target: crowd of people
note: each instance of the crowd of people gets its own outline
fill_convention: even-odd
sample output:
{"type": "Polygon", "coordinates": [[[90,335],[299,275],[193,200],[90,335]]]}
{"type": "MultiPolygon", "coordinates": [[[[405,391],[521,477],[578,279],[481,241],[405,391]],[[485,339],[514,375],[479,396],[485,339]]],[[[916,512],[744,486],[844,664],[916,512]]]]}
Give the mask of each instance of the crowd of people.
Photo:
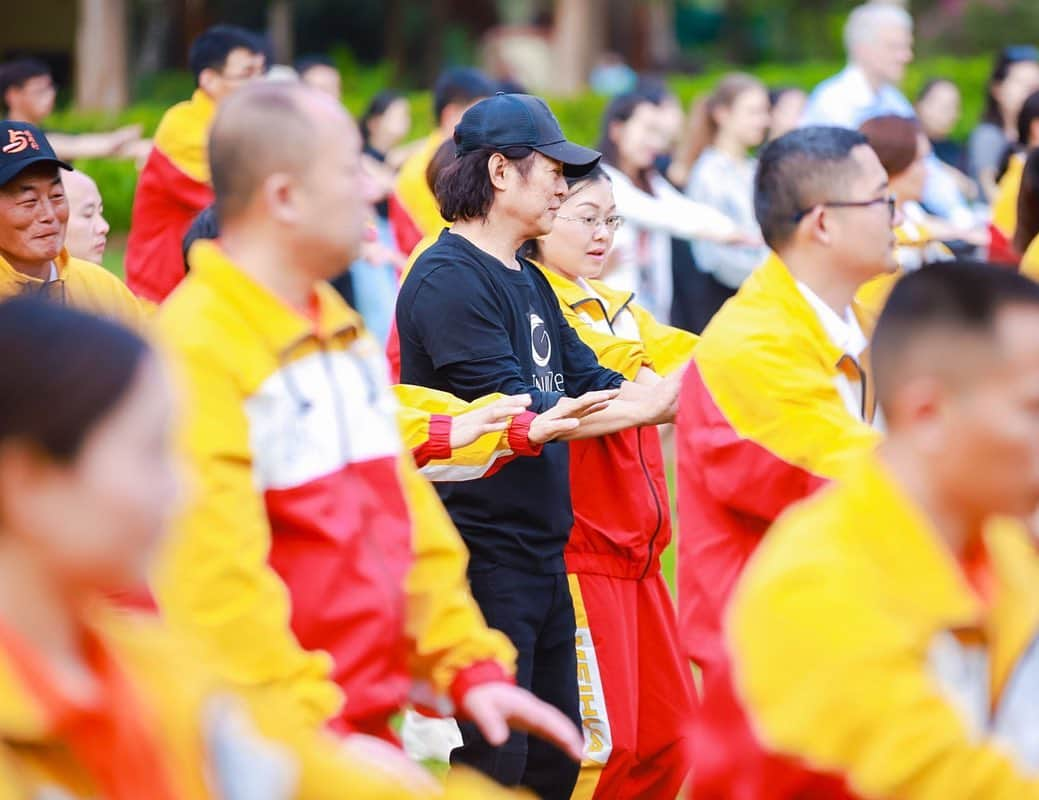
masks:
{"type": "Polygon", "coordinates": [[[964,148],[949,139],[960,113],[958,87],[936,75],[912,104],[897,88],[912,57],[912,18],[899,6],[873,1],[853,10],[844,29],[849,65],[809,94],[733,72],[685,113],[662,81],[646,78],[608,103],[595,149],[571,142],[546,102],[465,67],[446,70],[433,87],[435,130],[412,144],[407,96],[382,91],[357,121],[341,106],[341,74],[323,57],[276,66],[262,37],[231,25],[209,28],[190,47],[196,92],[166,112],[151,142],[135,130],[79,137],[43,131],[55,94],[47,65],[27,59],[0,67],[0,322],[5,384],[0,396],[0,798],[495,798],[1039,800],[1039,283],[1039,51],[1009,46],[994,65],[985,115],[964,148]],[[109,233],[100,187],[71,162],[98,153],[142,156],[122,281],[100,265],[109,233]],[[662,572],[662,552],[677,548],[677,605],[662,572]],[[429,757],[451,762],[443,779],[422,765],[429,757]]]}

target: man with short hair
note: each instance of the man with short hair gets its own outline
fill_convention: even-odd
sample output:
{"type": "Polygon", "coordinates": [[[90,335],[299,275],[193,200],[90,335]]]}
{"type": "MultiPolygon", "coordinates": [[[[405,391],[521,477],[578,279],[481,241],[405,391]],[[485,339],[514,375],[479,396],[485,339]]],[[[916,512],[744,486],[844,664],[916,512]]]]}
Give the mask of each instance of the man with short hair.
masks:
{"type": "Polygon", "coordinates": [[[70,210],[60,173],[73,168],[57,157],[43,132],[29,123],[2,121],[0,125],[0,300],[22,294],[39,294],[96,314],[112,317],[134,328],[142,328],[145,315],[139,302],[120,280],[100,266],[71,256],[65,246],[70,210]]]}
{"type": "Polygon", "coordinates": [[[886,797],[908,800],[1026,800],[1039,798],[1039,744],[1035,701],[1039,678],[1039,557],[1026,523],[1039,505],[1039,287],[1021,275],[986,264],[943,263],[912,273],[896,285],[877,324],[872,347],[879,401],[889,432],[878,453],[862,457],[846,478],[781,517],[748,565],[732,599],[725,630],[738,696],[765,748],[786,767],[784,779],[767,781],[752,797],[764,799],[886,797]]]}
{"type": "Polygon", "coordinates": [[[244,84],[262,75],[265,65],[262,41],[244,28],[218,24],[199,35],[192,44],[188,59],[198,87],[191,98],[172,107],[164,115],[155,134],[154,145],[137,183],[126,255],[127,282],[135,293],[151,302],[162,302],[185,275],[181,252],[182,239],[196,215],[213,202],[207,151],[209,129],[219,104],[244,84]]]}
{"type": "MultiPolygon", "coordinates": [[[[850,14],[844,28],[844,43],[849,62],[843,71],[819,84],[810,96],[801,121],[801,125],[836,125],[857,130],[866,119],[891,114],[916,118],[914,107],[898,88],[913,57],[913,19],[905,8],[893,3],[874,0],[857,7],[850,14]]],[[[964,230],[974,226],[974,219],[953,177],[942,168],[939,160],[933,154],[928,160],[928,171],[923,202],[930,212],[947,219],[964,230]]]]}
{"type": "Polygon", "coordinates": [[[398,245],[403,253],[408,254],[423,237],[436,234],[448,224],[442,216],[436,199],[426,180],[427,167],[442,143],[452,137],[455,128],[465,111],[478,101],[495,93],[495,84],[479,70],[471,68],[451,68],[441,74],[433,87],[434,119],[437,124],[422,146],[403,163],[398,174],[394,193],[389,199],[389,211],[398,245]]]}
{"type": "Polygon", "coordinates": [[[65,244],[71,256],[98,264],[102,264],[110,226],[104,216],[103,201],[96,182],[87,174],[75,169],[66,174],[63,180],[69,207],[69,219],[67,227],[65,244]]]}
{"type": "Polygon", "coordinates": [[[790,504],[805,497],[840,472],[849,459],[872,448],[879,441],[867,351],[871,319],[854,299],[861,285],[895,270],[893,227],[900,222],[883,167],[861,133],[841,128],[807,127],[782,136],[762,150],[755,182],[755,214],[772,253],[714,318],[700,339],[682,386],[677,426],[679,538],[678,587],[681,638],[687,653],[703,670],[704,703],[696,721],[694,786],[706,796],[757,797],[757,783],[744,794],[728,790],[760,777],[753,767],[757,749],[749,729],[734,704],[721,636],[722,620],[730,592],[746,562],[775,518],[790,504]]]}
{"type": "Polygon", "coordinates": [[[435,494],[404,450],[381,352],[357,316],[325,282],[357,255],[370,193],[360,168],[360,133],[339,103],[309,86],[266,83],[249,87],[228,99],[214,121],[209,155],[221,232],[220,242],[197,242],[191,251],[191,273],[160,311],[159,329],[183,370],[188,414],[185,444],[195,474],[196,498],[161,558],[155,581],[160,608],[171,625],[198,640],[221,675],[236,685],[288,694],[316,727],[330,720],[337,731],[371,734],[396,743],[390,720],[412,698],[433,708],[472,719],[494,741],[504,741],[510,724],[545,736],[579,758],[580,734],[560,713],[513,685],[514,651],[505,636],[487,627],[465,584],[465,549],[435,494]]]}
{"type": "MultiPolygon", "coordinates": [[[[56,91],[50,67],[43,61],[33,58],[22,58],[0,65],[0,109],[8,120],[23,122],[40,127],[54,110],[56,91]]],[[[133,124],[108,133],[67,134],[52,132],[48,134],[52,146],[61,159],[70,161],[80,158],[88,158],[122,156],[135,157],[138,150],[147,143],[141,141],[141,125],[133,124]]]]}
{"type": "MultiPolygon", "coordinates": [[[[531,410],[539,413],[591,390],[620,389],[620,396],[564,438],[595,437],[633,426],[655,424],[672,419],[677,380],[666,379],[651,389],[626,381],[620,373],[601,367],[595,356],[563,318],[554,290],[535,265],[515,254],[523,242],[550,232],[567,187],[564,174],[585,175],[598,163],[600,153],[568,142],[544,100],[527,95],[501,94],[479,102],[464,114],[453,134],[458,156],[440,172],[436,185],[440,208],[453,226],[419,257],[403,283],[397,306],[402,382],[446,391],[466,401],[494,392],[531,395],[531,410]]],[[[517,681],[580,724],[574,614],[563,554],[573,524],[567,444],[553,441],[536,457],[513,460],[482,480],[437,483],[437,487],[470,552],[469,578],[472,591],[490,625],[506,633],[518,651],[517,681]]],[[[464,746],[452,754],[452,762],[473,765],[505,784],[527,786],[543,798],[570,798],[579,768],[556,749],[516,733],[499,749],[470,725],[462,725],[464,746]]]]}

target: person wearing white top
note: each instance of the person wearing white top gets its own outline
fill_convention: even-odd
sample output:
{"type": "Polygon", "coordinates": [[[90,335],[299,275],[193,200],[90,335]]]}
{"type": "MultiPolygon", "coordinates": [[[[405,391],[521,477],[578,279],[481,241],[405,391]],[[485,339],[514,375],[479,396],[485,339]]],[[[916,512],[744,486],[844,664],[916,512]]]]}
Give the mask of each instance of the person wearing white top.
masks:
{"type": "MultiPolygon", "coordinates": [[[[835,125],[855,129],[872,117],[895,114],[915,118],[915,108],[897,87],[913,59],[913,19],[905,9],[893,4],[874,0],[854,9],[847,20],[844,30],[845,48],[850,62],[844,70],[819,84],[811,94],[801,121],[802,125],[835,125]]],[[[963,228],[973,227],[975,220],[955,181],[942,167],[936,156],[928,159],[927,181],[924,193],[924,205],[932,212],[963,228]]]]}
{"type": "Polygon", "coordinates": [[[656,106],[644,95],[629,94],[616,97],[608,107],[604,118],[602,138],[597,148],[603,153],[603,167],[611,178],[618,211],[627,221],[615,237],[614,251],[603,281],[616,288],[635,292],[638,302],[662,322],[670,321],[673,286],[671,255],[671,237],[689,240],[700,238],[729,243],[752,241],[728,216],[708,206],[689,200],[652,167],[663,145],[656,126],[656,106]]]}

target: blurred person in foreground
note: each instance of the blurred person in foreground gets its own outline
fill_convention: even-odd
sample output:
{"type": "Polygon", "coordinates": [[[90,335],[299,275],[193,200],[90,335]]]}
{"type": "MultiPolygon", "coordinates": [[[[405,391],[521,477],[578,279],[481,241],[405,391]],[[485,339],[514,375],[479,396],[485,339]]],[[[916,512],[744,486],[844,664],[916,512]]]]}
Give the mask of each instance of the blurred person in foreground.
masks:
{"type": "MultiPolygon", "coordinates": [[[[693,678],[680,647],[674,605],[661,571],[660,557],[671,542],[672,529],[668,485],[659,433],[655,426],[640,426],[570,443],[570,476],[574,523],[564,554],[577,625],[577,652],[582,721],[586,736],[585,756],[574,799],[672,798],[677,795],[691,766],[689,724],[695,709],[693,678]]],[[[659,323],[626,292],[617,292],[598,280],[607,260],[615,232],[624,221],[616,212],[610,180],[600,167],[585,176],[567,178],[568,190],[550,233],[523,246],[552,286],[565,319],[603,364],[646,386],[658,386],[664,377],[682,371],[691,356],[698,337],[688,332],[659,323]]]]}
{"type": "Polygon", "coordinates": [[[248,31],[234,26],[217,25],[200,34],[191,44],[189,62],[197,87],[190,99],[177,104],[166,111],[157,129],[152,150],[137,182],[126,254],[126,274],[128,286],[139,296],[156,303],[163,301],[185,275],[180,244],[193,219],[213,201],[207,153],[209,129],[219,104],[244,84],[262,75],[266,65],[262,40],[248,31]]]}
{"type": "Polygon", "coordinates": [[[695,720],[693,787],[705,797],[757,797],[768,782],[757,766],[761,753],[735,702],[722,637],[722,621],[731,591],[744,565],[780,512],[840,473],[850,458],[873,448],[880,438],[867,345],[875,312],[855,300],[863,284],[895,273],[894,230],[901,222],[885,170],[861,133],[841,128],[807,126],[771,142],[761,153],[755,184],[755,210],[764,238],[774,252],[717,314],[700,339],[684,377],[676,429],[678,503],[680,523],[677,582],[682,643],[688,656],[702,668],[704,702],[695,720]]]}
{"type": "Polygon", "coordinates": [[[1039,718],[1034,701],[1039,690],[1039,557],[1028,524],[1039,506],[1039,286],[1018,274],[983,263],[932,264],[897,283],[874,331],[872,357],[888,433],[878,452],[860,459],[842,480],[789,511],[771,529],[737,585],[726,622],[726,643],[732,658],[738,696],[765,748],[790,771],[763,785],[754,798],[899,798],[906,800],[1025,800],[1039,797],[1039,718]]]}
{"type": "MultiPolygon", "coordinates": [[[[468,401],[493,392],[530,395],[534,412],[543,412],[605,391],[610,405],[588,415],[564,439],[585,438],[671,419],[678,381],[670,379],[651,389],[627,380],[622,373],[603,367],[564,319],[556,297],[541,270],[516,253],[525,241],[550,233],[567,190],[566,177],[587,175],[599,161],[599,152],[568,142],[544,100],[530,95],[504,94],[483,100],[467,111],[455,130],[456,158],[440,172],[435,189],[444,216],[454,223],[417,260],[403,283],[397,306],[402,381],[448,392],[468,401]]],[[[580,724],[574,614],[563,553],[573,525],[567,443],[548,442],[534,458],[517,459],[478,480],[445,479],[436,486],[471,552],[468,574],[473,594],[491,625],[507,634],[519,653],[516,680],[580,724]]],[[[559,749],[517,733],[501,748],[474,726],[462,724],[464,746],[452,753],[452,762],[471,765],[509,785],[523,785],[552,800],[569,798],[580,770],[559,749]]]]}
{"type": "Polygon", "coordinates": [[[98,264],[102,263],[110,227],[103,214],[103,201],[96,183],[90,176],[78,170],[74,169],[65,173],[62,180],[69,205],[69,215],[66,233],[65,245],[71,256],[98,264]]]}
{"type": "Polygon", "coordinates": [[[0,122],[0,233],[0,299],[22,294],[39,295],[95,313],[115,318],[135,328],[144,326],[145,313],[140,302],[119,279],[97,264],[72,256],[66,246],[70,207],[61,173],[71,171],[71,166],[58,159],[42,131],[28,123],[0,122]]]}
{"type": "Polygon", "coordinates": [[[183,443],[199,490],[159,562],[154,584],[162,613],[173,627],[199,642],[213,666],[231,683],[288,697],[315,728],[329,722],[340,732],[369,734],[397,744],[390,722],[411,697],[438,711],[472,719],[496,745],[507,739],[510,724],[546,737],[573,758],[580,757],[580,735],[560,713],[513,684],[515,652],[504,635],[488,629],[465,583],[466,551],[438,499],[403,447],[382,355],[355,312],[324,282],[357,256],[370,190],[361,170],[359,131],[338,101],[301,84],[260,84],[244,89],[227,100],[214,122],[209,155],[221,229],[219,242],[196,242],[190,254],[192,271],[159,313],[159,331],[181,370],[188,414],[183,443]]]}
{"type": "MultiPolygon", "coordinates": [[[[32,58],[24,58],[0,64],[0,105],[6,120],[28,123],[42,128],[47,118],[53,113],[57,93],[50,68],[45,62],[32,58]]],[[[67,161],[83,158],[125,157],[138,158],[142,147],[147,148],[149,142],[141,140],[141,125],[134,124],[106,133],[68,134],[51,131],[48,136],[58,156],[67,161]]]]}
{"type": "MultiPolygon", "coordinates": [[[[420,776],[409,783],[401,758],[376,752],[361,742],[338,742],[305,723],[285,697],[237,694],[212,676],[194,647],[147,618],[113,607],[111,598],[139,588],[179,503],[178,469],[173,452],[174,403],[165,369],[149,346],[129,330],[103,319],[34,298],[21,298],[0,303],[3,390],[0,401],[0,796],[16,800],[105,798],[109,800],[284,800],[291,798],[358,798],[406,800],[443,796],[438,787],[420,776]]],[[[447,797],[494,797],[495,788],[465,779],[447,797]]]]}
{"type": "MultiPolygon", "coordinates": [[[[877,1],[857,6],[849,15],[844,30],[844,41],[849,63],[843,71],[819,84],[811,94],[801,124],[806,125],[835,125],[856,129],[868,118],[883,115],[915,116],[914,108],[898,88],[913,57],[913,20],[908,11],[897,4],[877,1]]],[[[928,173],[923,205],[932,213],[944,218],[961,229],[969,229],[975,226],[974,218],[953,177],[947,174],[936,157],[928,159],[928,173]]]]}
{"type": "Polygon", "coordinates": [[[485,74],[473,68],[450,68],[441,73],[432,89],[435,128],[427,137],[423,146],[413,152],[401,166],[397,176],[394,193],[389,199],[389,214],[398,246],[402,253],[408,256],[423,237],[436,234],[449,225],[441,215],[438,203],[426,180],[426,171],[431,160],[443,141],[450,140],[464,112],[478,101],[495,94],[496,86],[485,74]]]}

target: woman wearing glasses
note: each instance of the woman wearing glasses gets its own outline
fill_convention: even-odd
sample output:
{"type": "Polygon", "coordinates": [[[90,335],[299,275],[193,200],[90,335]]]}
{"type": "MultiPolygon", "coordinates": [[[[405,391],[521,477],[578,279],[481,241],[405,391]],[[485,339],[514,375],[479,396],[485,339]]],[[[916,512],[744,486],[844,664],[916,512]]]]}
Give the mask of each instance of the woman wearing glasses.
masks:
{"type": "MultiPolygon", "coordinates": [[[[660,555],[671,539],[668,491],[657,428],[649,426],[571,442],[570,469],[574,524],[565,556],[577,622],[578,673],[587,750],[574,797],[629,798],[676,797],[690,764],[686,726],[693,715],[693,690],[688,664],[679,651],[674,607],[660,568],[660,555]]],[[[609,177],[600,167],[581,179],[568,180],[569,192],[548,235],[525,245],[525,254],[536,260],[556,293],[566,320],[595,352],[600,363],[639,383],[654,384],[685,367],[697,340],[694,335],[657,322],[647,310],[633,303],[632,292],[613,289],[598,280],[610,255],[615,233],[625,221],[618,214],[609,177]]]]}

